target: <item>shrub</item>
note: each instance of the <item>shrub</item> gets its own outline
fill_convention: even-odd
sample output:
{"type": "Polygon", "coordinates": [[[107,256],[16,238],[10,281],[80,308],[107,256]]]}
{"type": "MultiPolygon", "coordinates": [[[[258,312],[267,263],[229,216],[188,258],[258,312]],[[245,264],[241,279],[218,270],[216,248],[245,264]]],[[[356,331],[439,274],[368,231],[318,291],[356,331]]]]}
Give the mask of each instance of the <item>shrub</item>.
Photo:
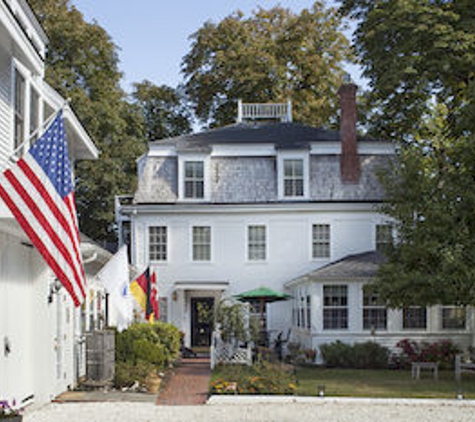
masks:
{"type": "Polygon", "coordinates": [[[167,367],[179,357],[180,334],[178,329],[170,324],[159,322],[151,323],[134,323],[126,330],[120,333],[116,333],[116,369],[115,384],[119,387],[131,385],[136,381],[143,382],[146,376],[152,371],[156,371],[167,367]]]}
{"type": "Polygon", "coordinates": [[[120,388],[125,387],[131,387],[136,381],[140,384],[144,382],[145,378],[152,372],[155,370],[155,366],[147,362],[143,361],[138,361],[134,363],[127,361],[120,361],[116,362],[114,383],[116,387],[120,388]]]}
{"type": "Polygon", "coordinates": [[[460,353],[460,349],[450,340],[447,339],[431,343],[425,342],[418,342],[408,339],[404,339],[395,344],[401,351],[400,361],[409,363],[417,361],[430,362],[440,362],[443,367],[452,368],[453,366],[456,354],[460,353]]]}
{"type": "Polygon", "coordinates": [[[237,365],[224,365],[217,368],[221,376],[215,380],[210,385],[210,392],[213,394],[292,394],[296,391],[296,384],[295,377],[292,372],[288,367],[278,363],[271,363],[266,361],[262,361],[249,367],[245,367],[237,365]]]}
{"type": "Polygon", "coordinates": [[[352,345],[339,341],[333,343],[320,346],[320,350],[327,366],[333,367],[348,368],[375,369],[387,367],[388,363],[389,355],[388,349],[376,343],[370,341],[362,343],[356,343],[352,345]]]}

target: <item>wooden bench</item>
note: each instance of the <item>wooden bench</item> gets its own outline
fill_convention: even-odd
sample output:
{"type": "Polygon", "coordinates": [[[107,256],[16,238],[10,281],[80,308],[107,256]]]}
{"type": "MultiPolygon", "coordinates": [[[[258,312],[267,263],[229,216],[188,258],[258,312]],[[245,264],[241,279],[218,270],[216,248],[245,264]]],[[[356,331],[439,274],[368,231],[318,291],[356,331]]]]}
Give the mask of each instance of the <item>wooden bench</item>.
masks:
{"type": "Polygon", "coordinates": [[[433,374],[435,380],[439,380],[438,379],[439,362],[412,362],[411,369],[412,374],[412,378],[414,378],[417,380],[421,379],[420,378],[421,370],[430,370],[434,373],[433,374]]]}
{"type": "Polygon", "coordinates": [[[455,358],[455,377],[457,382],[461,381],[462,372],[463,373],[475,372],[475,363],[471,362],[463,362],[462,359],[463,354],[457,354],[455,358]]]}

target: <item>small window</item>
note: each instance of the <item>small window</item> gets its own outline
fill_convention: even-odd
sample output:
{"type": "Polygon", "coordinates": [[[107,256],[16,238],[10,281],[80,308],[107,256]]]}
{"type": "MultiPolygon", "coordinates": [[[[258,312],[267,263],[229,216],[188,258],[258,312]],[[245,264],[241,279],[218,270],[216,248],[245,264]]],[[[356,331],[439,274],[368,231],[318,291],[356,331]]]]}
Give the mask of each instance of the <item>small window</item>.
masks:
{"type": "Polygon", "coordinates": [[[190,199],[200,199],[204,198],[204,161],[186,161],[184,164],[184,197],[190,199]]]}
{"type": "Polygon", "coordinates": [[[315,224],[312,228],[312,254],[313,258],[330,258],[330,225],[326,224],[315,224]]]}
{"type": "Polygon", "coordinates": [[[427,308],[423,307],[411,307],[403,309],[403,329],[426,329],[427,325],[427,308]]]}
{"type": "Polygon", "coordinates": [[[366,330],[387,330],[387,310],[385,304],[373,290],[370,286],[364,286],[363,291],[363,328],[366,330]]]}
{"type": "Polygon", "coordinates": [[[167,227],[163,226],[155,226],[153,227],[149,227],[149,261],[167,261],[167,227]]]}
{"type": "Polygon", "coordinates": [[[348,329],[348,300],[347,285],[343,285],[327,286],[329,285],[323,286],[324,292],[323,317],[323,329],[327,330],[336,329],[348,329]]]}
{"type": "Polygon", "coordinates": [[[284,197],[304,197],[304,163],[302,159],[283,159],[284,173],[283,177],[284,187],[284,197]]]}
{"type": "Polygon", "coordinates": [[[14,148],[17,149],[24,141],[25,117],[25,91],[26,87],[25,83],[25,79],[19,71],[15,69],[14,94],[14,148]]]}
{"type": "Polygon", "coordinates": [[[211,261],[211,227],[207,226],[197,226],[193,228],[193,252],[192,250],[193,261],[211,261]]]}
{"type": "Polygon", "coordinates": [[[40,125],[39,118],[39,114],[40,98],[36,90],[32,89],[30,93],[30,137],[33,136],[33,139],[30,139],[31,141],[36,140],[39,136],[38,130],[40,125]]]}
{"type": "Polygon", "coordinates": [[[376,250],[383,253],[387,251],[389,247],[393,244],[393,227],[388,224],[382,224],[380,225],[376,225],[376,238],[375,240],[376,250]]]}
{"type": "Polygon", "coordinates": [[[455,329],[462,330],[466,328],[466,311],[465,307],[453,306],[443,306],[442,309],[442,329],[455,329]]]}
{"type": "Polygon", "coordinates": [[[248,226],[248,261],[261,261],[266,260],[266,227],[263,225],[257,225],[253,226],[248,226]]]}
{"type": "Polygon", "coordinates": [[[168,307],[168,301],[166,297],[159,297],[158,301],[159,303],[159,320],[162,322],[169,322],[167,321],[168,307]]]}

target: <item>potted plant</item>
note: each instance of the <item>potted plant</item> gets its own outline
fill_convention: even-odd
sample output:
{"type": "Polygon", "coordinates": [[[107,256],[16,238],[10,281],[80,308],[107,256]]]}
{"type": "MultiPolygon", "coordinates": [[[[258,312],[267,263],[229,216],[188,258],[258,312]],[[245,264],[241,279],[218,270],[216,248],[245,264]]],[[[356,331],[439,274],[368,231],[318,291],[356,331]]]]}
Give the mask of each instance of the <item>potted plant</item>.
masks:
{"type": "Polygon", "coordinates": [[[0,421],[17,422],[21,422],[23,417],[22,416],[19,412],[19,411],[13,408],[9,405],[7,401],[0,401],[0,421]]]}

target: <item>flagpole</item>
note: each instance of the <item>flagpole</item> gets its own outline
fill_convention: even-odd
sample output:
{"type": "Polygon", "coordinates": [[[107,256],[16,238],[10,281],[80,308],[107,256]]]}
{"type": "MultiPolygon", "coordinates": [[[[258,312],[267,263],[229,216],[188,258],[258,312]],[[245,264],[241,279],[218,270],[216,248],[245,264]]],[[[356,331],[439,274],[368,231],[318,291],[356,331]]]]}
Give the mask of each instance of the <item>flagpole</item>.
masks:
{"type": "Polygon", "coordinates": [[[50,116],[33,132],[29,136],[29,137],[18,146],[13,151],[5,161],[2,166],[2,172],[5,167],[5,164],[11,162],[15,163],[19,159],[16,154],[22,149],[23,149],[25,145],[30,144],[32,139],[37,135],[45,130],[58,115],[62,111],[68,107],[71,100],[70,98],[67,98],[61,107],[50,116]]]}

